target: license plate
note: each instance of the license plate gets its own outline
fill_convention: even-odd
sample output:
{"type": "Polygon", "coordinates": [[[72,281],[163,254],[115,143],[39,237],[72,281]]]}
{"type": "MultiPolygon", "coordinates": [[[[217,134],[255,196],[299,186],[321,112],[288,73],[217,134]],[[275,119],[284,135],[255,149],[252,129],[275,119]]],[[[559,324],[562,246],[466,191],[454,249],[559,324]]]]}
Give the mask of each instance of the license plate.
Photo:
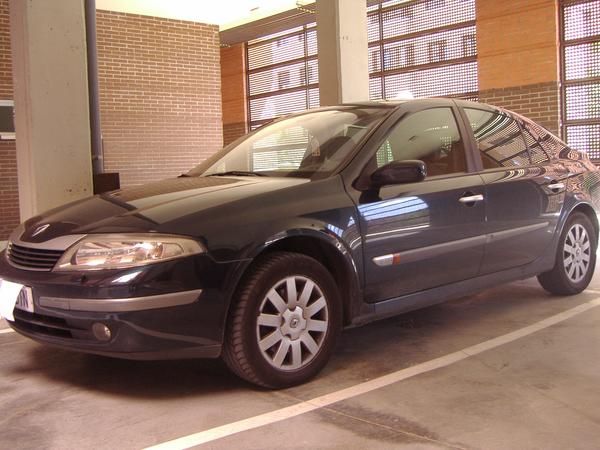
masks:
{"type": "Polygon", "coordinates": [[[19,293],[15,304],[15,308],[32,313],[34,312],[34,304],[33,300],[32,289],[28,287],[23,287],[19,293]]]}
{"type": "MultiPolygon", "coordinates": [[[[19,283],[15,283],[0,279],[0,316],[10,321],[14,321],[13,310],[15,309],[17,300],[23,291],[25,287],[19,283]]],[[[33,308],[33,301],[29,306],[27,298],[28,293],[23,293],[26,297],[23,301],[25,305],[27,305],[31,308],[33,308]]],[[[29,299],[32,299],[31,290],[29,287],[29,299]]]]}

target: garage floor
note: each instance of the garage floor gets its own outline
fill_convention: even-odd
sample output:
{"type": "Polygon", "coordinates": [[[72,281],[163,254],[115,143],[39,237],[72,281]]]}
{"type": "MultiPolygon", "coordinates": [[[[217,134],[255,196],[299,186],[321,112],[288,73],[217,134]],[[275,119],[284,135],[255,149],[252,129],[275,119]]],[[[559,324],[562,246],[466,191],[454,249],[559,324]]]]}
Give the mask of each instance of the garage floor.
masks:
{"type": "Polygon", "coordinates": [[[587,449],[600,448],[600,306],[600,273],[587,292],[572,298],[549,297],[533,280],[505,285],[473,296],[344,332],[333,360],[316,380],[303,386],[276,392],[258,390],[236,379],[218,361],[132,362],[66,352],[40,346],[14,333],[0,330],[0,448],[141,448],[192,435],[188,440],[172,443],[164,448],[176,448],[204,441],[204,448],[216,449],[321,448],[359,449],[370,448],[587,449]],[[392,373],[396,383],[383,378],[383,387],[376,388],[367,381],[392,373]],[[508,335],[508,343],[490,340],[525,328],[525,332],[508,335]],[[552,326],[540,321],[570,311],[572,316],[560,315],[552,326]],[[476,352],[462,350],[483,342],[491,348],[475,346],[476,352]],[[443,367],[431,370],[434,358],[443,367]],[[590,309],[571,311],[579,305],[590,309]],[[296,404],[300,410],[285,408],[296,404]]]}

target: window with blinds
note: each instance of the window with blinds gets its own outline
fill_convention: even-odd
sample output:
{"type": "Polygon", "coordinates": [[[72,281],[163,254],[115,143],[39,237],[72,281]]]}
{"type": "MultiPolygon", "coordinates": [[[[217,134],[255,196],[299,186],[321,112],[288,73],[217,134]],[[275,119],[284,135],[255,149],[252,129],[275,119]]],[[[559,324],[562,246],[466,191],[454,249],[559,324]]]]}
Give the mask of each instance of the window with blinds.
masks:
{"type": "Polygon", "coordinates": [[[248,110],[251,130],[278,116],[319,106],[317,48],[316,23],[310,24],[260,38],[247,43],[248,110]]]}
{"type": "Polygon", "coordinates": [[[576,149],[586,152],[592,160],[600,161],[600,0],[562,0],[561,5],[561,66],[562,128],[563,136],[569,145],[576,149]]]}
{"type": "Polygon", "coordinates": [[[368,21],[370,92],[370,99],[392,99],[405,96],[409,93],[415,97],[433,97],[442,96],[478,99],[477,53],[475,16],[475,0],[387,0],[368,8],[368,21]]]}

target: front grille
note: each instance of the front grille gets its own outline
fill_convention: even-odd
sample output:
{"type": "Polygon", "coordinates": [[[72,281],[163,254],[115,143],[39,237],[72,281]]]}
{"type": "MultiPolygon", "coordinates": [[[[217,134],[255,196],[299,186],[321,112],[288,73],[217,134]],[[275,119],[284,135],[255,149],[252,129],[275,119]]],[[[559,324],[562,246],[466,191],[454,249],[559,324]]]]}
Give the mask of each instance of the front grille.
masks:
{"type": "Polygon", "coordinates": [[[38,271],[50,271],[56,264],[64,252],[61,250],[50,250],[33,248],[9,243],[7,250],[8,259],[11,264],[19,268],[38,271]]]}

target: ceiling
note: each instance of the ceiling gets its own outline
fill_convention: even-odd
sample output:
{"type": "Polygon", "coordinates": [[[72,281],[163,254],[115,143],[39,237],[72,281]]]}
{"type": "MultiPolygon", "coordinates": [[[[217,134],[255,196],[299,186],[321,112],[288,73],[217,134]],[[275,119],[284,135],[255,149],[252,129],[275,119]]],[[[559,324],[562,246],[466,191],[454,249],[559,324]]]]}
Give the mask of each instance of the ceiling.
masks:
{"type": "Polygon", "coordinates": [[[97,9],[121,12],[213,24],[218,24],[221,30],[225,30],[293,9],[300,5],[304,5],[315,1],[312,0],[178,0],[96,0],[97,9]]]}

